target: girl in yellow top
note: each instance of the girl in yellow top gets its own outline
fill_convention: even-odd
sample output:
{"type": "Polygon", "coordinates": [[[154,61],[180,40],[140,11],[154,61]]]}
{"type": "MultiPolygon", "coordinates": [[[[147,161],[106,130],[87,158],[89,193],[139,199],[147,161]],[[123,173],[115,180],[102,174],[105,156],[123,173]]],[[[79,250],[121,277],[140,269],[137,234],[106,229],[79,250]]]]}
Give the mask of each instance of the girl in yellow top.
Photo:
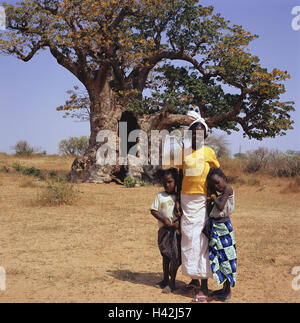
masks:
{"type": "MultiPolygon", "coordinates": [[[[198,149],[196,145],[197,131],[204,131],[204,138],[206,138],[208,129],[204,119],[199,118],[191,124],[189,128],[192,132],[192,153],[184,157],[182,165],[178,167],[181,171],[182,175],[182,183],[180,195],[180,206],[182,211],[181,224],[181,231],[182,235],[181,246],[182,268],[182,274],[190,276],[192,280],[188,286],[195,289],[195,294],[194,301],[207,302],[208,294],[207,278],[213,277],[210,265],[208,251],[208,238],[202,233],[207,217],[206,207],[207,185],[206,177],[211,167],[219,168],[220,166],[213,149],[203,146],[198,149]],[[201,279],[201,287],[198,280],[201,279]]],[[[179,208],[178,202],[175,208],[179,208]]]]}

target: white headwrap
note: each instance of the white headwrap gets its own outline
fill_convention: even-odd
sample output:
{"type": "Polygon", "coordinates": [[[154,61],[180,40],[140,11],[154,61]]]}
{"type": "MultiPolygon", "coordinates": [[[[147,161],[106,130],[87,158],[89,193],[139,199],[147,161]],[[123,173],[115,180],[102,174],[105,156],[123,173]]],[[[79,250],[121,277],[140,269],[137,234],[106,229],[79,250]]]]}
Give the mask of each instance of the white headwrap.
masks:
{"type": "Polygon", "coordinates": [[[204,118],[201,117],[200,113],[195,112],[197,111],[192,111],[192,110],[187,112],[187,114],[186,119],[189,123],[190,121],[189,128],[194,124],[198,122],[199,122],[205,127],[206,133],[207,135],[208,131],[208,127],[204,119],[204,118]]]}

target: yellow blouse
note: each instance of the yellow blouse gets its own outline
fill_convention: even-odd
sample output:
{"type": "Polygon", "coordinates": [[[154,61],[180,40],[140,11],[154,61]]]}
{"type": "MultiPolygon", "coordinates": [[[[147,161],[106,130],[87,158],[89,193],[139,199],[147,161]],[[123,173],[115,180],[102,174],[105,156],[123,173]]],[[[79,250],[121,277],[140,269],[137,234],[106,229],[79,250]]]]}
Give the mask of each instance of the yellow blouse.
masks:
{"type": "Polygon", "coordinates": [[[210,167],[219,168],[220,166],[213,149],[209,147],[204,146],[197,150],[192,150],[192,153],[188,154],[187,149],[183,151],[182,165],[178,166],[178,165],[174,166],[183,170],[183,177],[181,194],[207,194],[207,182],[206,178],[210,169],[210,167]]]}

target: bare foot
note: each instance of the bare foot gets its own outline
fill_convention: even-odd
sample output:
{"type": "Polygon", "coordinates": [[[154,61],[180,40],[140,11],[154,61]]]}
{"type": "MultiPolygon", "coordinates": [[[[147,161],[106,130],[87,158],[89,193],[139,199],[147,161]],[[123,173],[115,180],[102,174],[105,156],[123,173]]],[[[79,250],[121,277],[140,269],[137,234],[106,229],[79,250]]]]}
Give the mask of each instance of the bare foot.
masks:
{"type": "Polygon", "coordinates": [[[155,287],[163,289],[167,286],[168,286],[168,282],[166,282],[163,280],[155,284],[155,287]]]}
{"type": "Polygon", "coordinates": [[[193,278],[189,284],[184,287],[184,290],[187,291],[192,291],[196,288],[201,286],[200,285],[199,280],[194,280],[193,278]]]}
{"type": "Polygon", "coordinates": [[[196,302],[207,303],[209,297],[208,296],[208,290],[203,289],[199,288],[198,287],[195,291],[195,295],[192,301],[192,302],[196,302]]]}
{"type": "Polygon", "coordinates": [[[167,294],[171,293],[172,291],[170,287],[169,286],[165,286],[167,287],[163,288],[162,293],[167,294]]]}

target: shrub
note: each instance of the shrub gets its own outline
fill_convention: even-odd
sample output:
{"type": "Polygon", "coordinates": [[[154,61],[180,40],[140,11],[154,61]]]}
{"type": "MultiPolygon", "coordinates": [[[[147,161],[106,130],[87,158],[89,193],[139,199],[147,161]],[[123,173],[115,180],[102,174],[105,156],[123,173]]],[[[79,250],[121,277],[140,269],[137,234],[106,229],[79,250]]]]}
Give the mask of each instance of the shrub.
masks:
{"type": "Polygon", "coordinates": [[[43,205],[53,206],[57,206],[66,204],[70,205],[71,204],[77,199],[79,191],[75,190],[75,189],[73,184],[65,182],[48,182],[48,184],[39,194],[38,201],[43,205]]]}
{"type": "Polygon", "coordinates": [[[295,176],[300,175],[300,152],[294,151],[287,151],[286,153],[276,150],[272,150],[270,151],[266,148],[260,148],[253,151],[248,151],[245,156],[243,160],[245,164],[244,168],[246,172],[252,173],[260,171],[263,171],[273,176],[286,177],[291,177],[295,176]]]}
{"type": "Polygon", "coordinates": [[[263,147],[256,149],[257,150],[247,152],[245,162],[246,163],[245,170],[250,173],[253,173],[265,168],[266,165],[268,160],[268,149],[263,147]]]}
{"type": "MultiPolygon", "coordinates": [[[[31,156],[32,154],[36,154],[40,152],[42,148],[38,147],[33,147],[28,144],[27,141],[20,140],[11,148],[14,150],[15,150],[16,155],[23,156],[31,156]]],[[[46,151],[43,151],[43,152],[39,154],[46,154],[46,151]]]]}
{"type": "Polygon", "coordinates": [[[144,181],[137,178],[134,178],[130,176],[127,176],[124,180],[124,185],[128,188],[134,187],[137,186],[146,186],[146,183],[144,181]]]}
{"type": "Polygon", "coordinates": [[[136,179],[129,176],[125,178],[124,181],[124,185],[128,188],[134,187],[136,185],[137,181],[136,179]]]}
{"type": "Polygon", "coordinates": [[[41,171],[38,169],[34,167],[32,167],[28,168],[21,165],[17,163],[16,162],[13,166],[14,169],[18,172],[20,172],[25,175],[32,175],[37,177],[41,179],[43,179],[45,178],[41,171]]]}
{"type": "Polygon", "coordinates": [[[270,173],[273,175],[281,177],[287,177],[300,175],[300,155],[297,153],[289,152],[283,153],[279,151],[272,151],[270,154],[270,160],[269,165],[270,173]]]}
{"type": "Polygon", "coordinates": [[[21,154],[27,155],[31,155],[33,153],[34,149],[25,141],[20,140],[12,147],[15,151],[17,155],[23,155],[21,154]]]}
{"type": "Polygon", "coordinates": [[[83,155],[87,149],[88,147],[89,137],[85,136],[80,136],[82,137],[71,137],[68,139],[61,140],[59,144],[59,153],[65,155],[83,155]]]}

